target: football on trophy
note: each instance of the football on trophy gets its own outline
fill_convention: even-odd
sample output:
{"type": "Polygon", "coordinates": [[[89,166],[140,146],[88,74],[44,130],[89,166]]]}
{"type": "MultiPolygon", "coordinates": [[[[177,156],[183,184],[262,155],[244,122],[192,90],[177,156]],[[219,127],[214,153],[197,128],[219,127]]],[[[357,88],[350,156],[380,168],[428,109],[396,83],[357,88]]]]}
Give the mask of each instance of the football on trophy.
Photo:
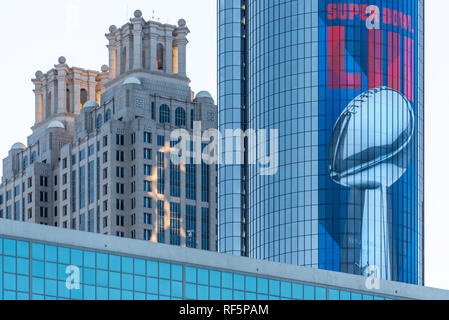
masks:
{"type": "Polygon", "coordinates": [[[400,93],[387,87],[379,87],[367,91],[356,97],[342,112],[334,128],[329,151],[329,167],[331,178],[337,183],[347,187],[365,189],[374,189],[382,187],[391,187],[405,172],[411,159],[413,139],[415,128],[415,118],[411,103],[400,93]]]}

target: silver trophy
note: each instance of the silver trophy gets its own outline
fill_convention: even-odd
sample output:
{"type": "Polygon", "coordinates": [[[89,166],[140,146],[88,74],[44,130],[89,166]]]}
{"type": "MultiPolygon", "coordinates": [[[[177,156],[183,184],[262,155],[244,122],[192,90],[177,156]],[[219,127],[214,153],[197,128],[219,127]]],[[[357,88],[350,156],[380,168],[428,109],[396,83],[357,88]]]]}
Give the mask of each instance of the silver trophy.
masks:
{"type": "Polygon", "coordinates": [[[390,187],[399,180],[406,171],[411,160],[413,140],[415,128],[415,119],[411,103],[401,93],[386,87],[379,87],[365,92],[354,99],[343,111],[334,128],[329,154],[329,167],[331,178],[337,183],[351,189],[345,236],[342,248],[341,265],[341,271],[356,274],[365,275],[365,270],[374,268],[377,272],[377,277],[386,280],[394,280],[391,228],[392,211],[389,207],[388,192],[390,187]]]}

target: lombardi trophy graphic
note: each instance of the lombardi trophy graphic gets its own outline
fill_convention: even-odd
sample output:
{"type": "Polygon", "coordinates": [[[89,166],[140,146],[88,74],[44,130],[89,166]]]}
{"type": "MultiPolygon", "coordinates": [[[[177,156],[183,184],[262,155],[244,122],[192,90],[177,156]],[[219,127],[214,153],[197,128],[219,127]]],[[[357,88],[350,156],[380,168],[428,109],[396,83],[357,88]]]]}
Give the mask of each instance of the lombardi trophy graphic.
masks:
{"type": "Polygon", "coordinates": [[[345,109],[340,116],[334,128],[329,153],[329,167],[331,178],[340,185],[351,188],[345,236],[342,248],[341,271],[356,274],[364,275],[366,269],[375,267],[379,278],[392,281],[393,275],[393,262],[391,228],[391,221],[392,213],[389,209],[388,196],[389,188],[400,179],[405,172],[411,160],[415,123],[414,113],[410,102],[401,93],[386,87],[379,87],[365,92],[354,99],[345,109]]]}

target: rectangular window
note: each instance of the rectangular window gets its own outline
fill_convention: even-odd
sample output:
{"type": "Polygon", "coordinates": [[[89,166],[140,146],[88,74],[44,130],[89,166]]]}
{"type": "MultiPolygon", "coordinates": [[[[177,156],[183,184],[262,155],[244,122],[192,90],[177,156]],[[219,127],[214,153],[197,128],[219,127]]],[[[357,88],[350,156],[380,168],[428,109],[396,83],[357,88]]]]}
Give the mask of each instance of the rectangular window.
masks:
{"type": "MultiPolygon", "coordinates": [[[[14,220],[19,221],[20,219],[20,201],[16,201],[18,202],[15,202],[14,207],[14,220]]],[[[48,218],[48,214],[47,212],[47,216],[48,218]]]]}
{"type": "Polygon", "coordinates": [[[136,207],[136,200],[137,199],[133,198],[131,200],[131,210],[135,209],[136,207]]]}
{"type": "Polygon", "coordinates": [[[187,199],[192,200],[196,200],[196,190],[197,192],[196,185],[197,187],[196,178],[196,166],[193,162],[193,158],[190,158],[189,164],[186,165],[186,195],[187,199]]]}
{"type": "Polygon", "coordinates": [[[197,210],[196,206],[192,206],[188,205],[186,207],[186,243],[187,247],[192,248],[196,248],[196,217],[197,216],[196,211],[197,210]]]}
{"type": "Polygon", "coordinates": [[[148,192],[148,193],[152,191],[151,188],[151,182],[149,181],[144,181],[144,192],[148,192]]]}
{"type": "Polygon", "coordinates": [[[77,193],[77,186],[76,179],[77,175],[76,170],[73,170],[72,173],[71,181],[72,185],[71,192],[72,210],[72,212],[75,212],[77,207],[76,205],[77,193]]]}
{"type": "Polygon", "coordinates": [[[116,177],[119,178],[124,178],[125,176],[125,169],[122,167],[117,167],[116,170],[116,177]]]}
{"type": "Polygon", "coordinates": [[[94,145],[90,145],[88,148],[88,155],[89,157],[93,156],[95,152],[95,148],[94,145]]]}
{"type": "Polygon", "coordinates": [[[124,194],[124,191],[125,185],[120,183],[117,183],[116,186],[116,193],[119,194],[124,194]]]}
{"type": "Polygon", "coordinates": [[[131,161],[135,161],[136,157],[136,152],[134,148],[132,151],[131,149],[131,161]]]}
{"type": "Polygon", "coordinates": [[[121,135],[117,134],[116,137],[116,145],[124,146],[124,137],[125,139],[124,135],[121,135]]]}
{"type": "Polygon", "coordinates": [[[144,208],[147,209],[151,209],[152,207],[152,199],[148,197],[144,197],[144,208]]]}
{"type": "Polygon", "coordinates": [[[152,160],[152,150],[147,148],[145,148],[144,151],[144,159],[147,160],[152,160]]]}
{"type": "Polygon", "coordinates": [[[89,210],[88,217],[88,232],[89,232],[93,233],[94,231],[94,210],[92,209],[93,210],[89,210]]]}
{"type": "Polygon", "coordinates": [[[94,178],[95,180],[94,174],[95,176],[95,163],[94,161],[90,161],[88,165],[88,198],[89,204],[90,204],[94,203],[95,197],[95,188],[94,186],[95,182],[94,178]]]}
{"type": "Polygon", "coordinates": [[[44,207],[40,207],[40,217],[43,218],[48,218],[48,208],[44,207]]]}
{"type": "Polygon", "coordinates": [[[180,183],[181,175],[180,166],[176,165],[171,162],[170,163],[170,195],[173,197],[180,197],[180,183]]]}
{"type": "Polygon", "coordinates": [[[150,241],[152,236],[152,231],[150,230],[146,230],[145,228],[144,233],[144,240],[146,241],[150,241]]]}
{"type": "Polygon", "coordinates": [[[116,209],[122,211],[124,211],[124,200],[117,199],[116,202],[116,209]]]}
{"type": "Polygon", "coordinates": [[[103,147],[106,147],[108,144],[108,136],[104,136],[103,139],[103,147]]]}
{"type": "Polygon", "coordinates": [[[85,231],[85,214],[81,214],[80,216],[80,220],[79,229],[81,231],[85,231]]]}
{"type": "Polygon", "coordinates": [[[151,176],[152,174],[152,166],[150,165],[144,165],[144,175],[147,176],[151,176]]]}
{"type": "Polygon", "coordinates": [[[149,225],[153,224],[152,223],[152,215],[149,213],[145,213],[144,216],[144,224],[149,225]]]}
{"type": "Polygon", "coordinates": [[[124,227],[124,218],[125,220],[124,216],[117,215],[116,218],[116,225],[120,227],[124,227]]]}
{"type": "Polygon", "coordinates": [[[63,168],[64,170],[67,169],[68,162],[66,157],[65,159],[64,157],[63,162],[63,168]]]}
{"type": "Polygon", "coordinates": [[[16,186],[14,189],[14,196],[17,197],[20,195],[20,186],[16,186]]]}
{"type": "Polygon", "coordinates": [[[137,167],[133,166],[131,168],[131,177],[135,177],[136,175],[136,168],[137,167]]]}
{"type": "Polygon", "coordinates": [[[144,143],[146,143],[151,144],[152,142],[152,134],[148,132],[144,132],[144,143]]]}
{"type": "Polygon", "coordinates": [[[136,223],[136,215],[134,214],[132,215],[131,216],[131,226],[134,226],[136,223]]]}
{"type": "Polygon", "coordinates": [[[131,137],[131,145],[134,145],[136,142],[136,137],[135,133],[132,133],[130,137],[131,137]]]}
{"type": "Polygon", "coordinates": [[[44,176],[40,176],[40,186],[44,187],[48,187],[48,178],[44,176]]]}
{"type": "Polygon", "coordinates": [[[157,204],[158,226],[158,242],[161,243],[165,243],[165,218],[164,205],[164,201],[158,200],[157,204]]]}
{"type": "Polygon", "coordinates": [[[157,186],[159,195],[160,194],[165,194],[165,155],[162,151],[157,153],[157,158],[158,184],[157,186]]]}
{"type": "Polygon", "coordinates": [[[85,208],[86,202],[86,195],[85,176],[85,168],[83,165],[81,168],[80,166],[79,179],[79,195],[80,193],[79,200],[79,204],[80,210],[85,208]]]}
{"type": "Polygon", "coordinates": [[[165,146],[165,137],[163,136],[158,136],[157,138],[157,142],[158,146],[163,147],[165,146]]]}
{"type": "Polygon", "coordinates": [[[81,150],[79,153],[79,160],[80,162],[84,160],[85,160],[85,150],[81,150]]]}
{"type": "MultiPolygon", "coordinates": [[[[205,164],[207,163],[202,162],[202,183],[201,187],[202,201],[205,202],[209,202],[209,188],[210,172],[209,165],[205,164]]],[[[206,146],[207,145],[203,145],[203,151],[206,146]]]]}
{"type": "Polygon", "coordinates": [[[181,217],[180,208],[180,204],[178,203],[171,203],[170,206],[170,244],[179,246],[180,244],[180,221],[181,217]]]}
{"type": "Polygon", "coordinates": [[[96,164],[96,187],[97,199],[98,201],[101,197],[100,191],[101,189],[100,179],[101,179],[100,175],[101,169],[100,158],[97,157],[96,164]]]}
{"type": "Polygon", "coordinates": [[[124,162],[124,152],[122,151],[116,151],[116,161],[120,162],[124,162]]]}
{"type": "Polygon", "coordinates": [[[205,250],[209,250],[209,208],[202,208],[202,238],[201,236],[202,244],[202,249],[205,250]]]}

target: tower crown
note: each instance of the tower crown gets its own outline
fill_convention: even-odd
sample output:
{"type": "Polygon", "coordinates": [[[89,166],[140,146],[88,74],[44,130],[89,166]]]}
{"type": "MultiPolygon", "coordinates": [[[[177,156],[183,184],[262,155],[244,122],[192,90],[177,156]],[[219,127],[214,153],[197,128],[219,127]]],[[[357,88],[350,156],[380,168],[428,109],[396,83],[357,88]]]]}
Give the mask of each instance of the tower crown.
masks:
{"type": "Polygon", "coordinates": [[[132,19],[126,24],[120,28],[113,25],[109,28],[109,33],[105,34],[109,42],[108,46],[109,52],[109,79],[111,80],[123,74],[135,71],[140,71],[144,70],[163,73],[178,76],[182,78],[187,78],[186,71],[186,48],[188,43],[187,36],[190,32],[184,19],[180,19],[177,26],[153,21],[145,21],[141,10],[136,10],[132,19]]]}
{"type": "Polygon", "coordinates": [[[31,80],[35,86],[34,92],[35,94],[35,127],[37,128],[41,123],[45,123],[56,118],[62,119],[60,117],[79,115],[84,103],[89,100],[99,101],[101,93],[104,89],[104,83],[108,77],[108,68],[103,67],[101,72],[72,67],[67,66],[66,57],[60,57],[57,64],[51,70],[46,73],[39,71],[35,72],[35,78],[31,80]]]}

